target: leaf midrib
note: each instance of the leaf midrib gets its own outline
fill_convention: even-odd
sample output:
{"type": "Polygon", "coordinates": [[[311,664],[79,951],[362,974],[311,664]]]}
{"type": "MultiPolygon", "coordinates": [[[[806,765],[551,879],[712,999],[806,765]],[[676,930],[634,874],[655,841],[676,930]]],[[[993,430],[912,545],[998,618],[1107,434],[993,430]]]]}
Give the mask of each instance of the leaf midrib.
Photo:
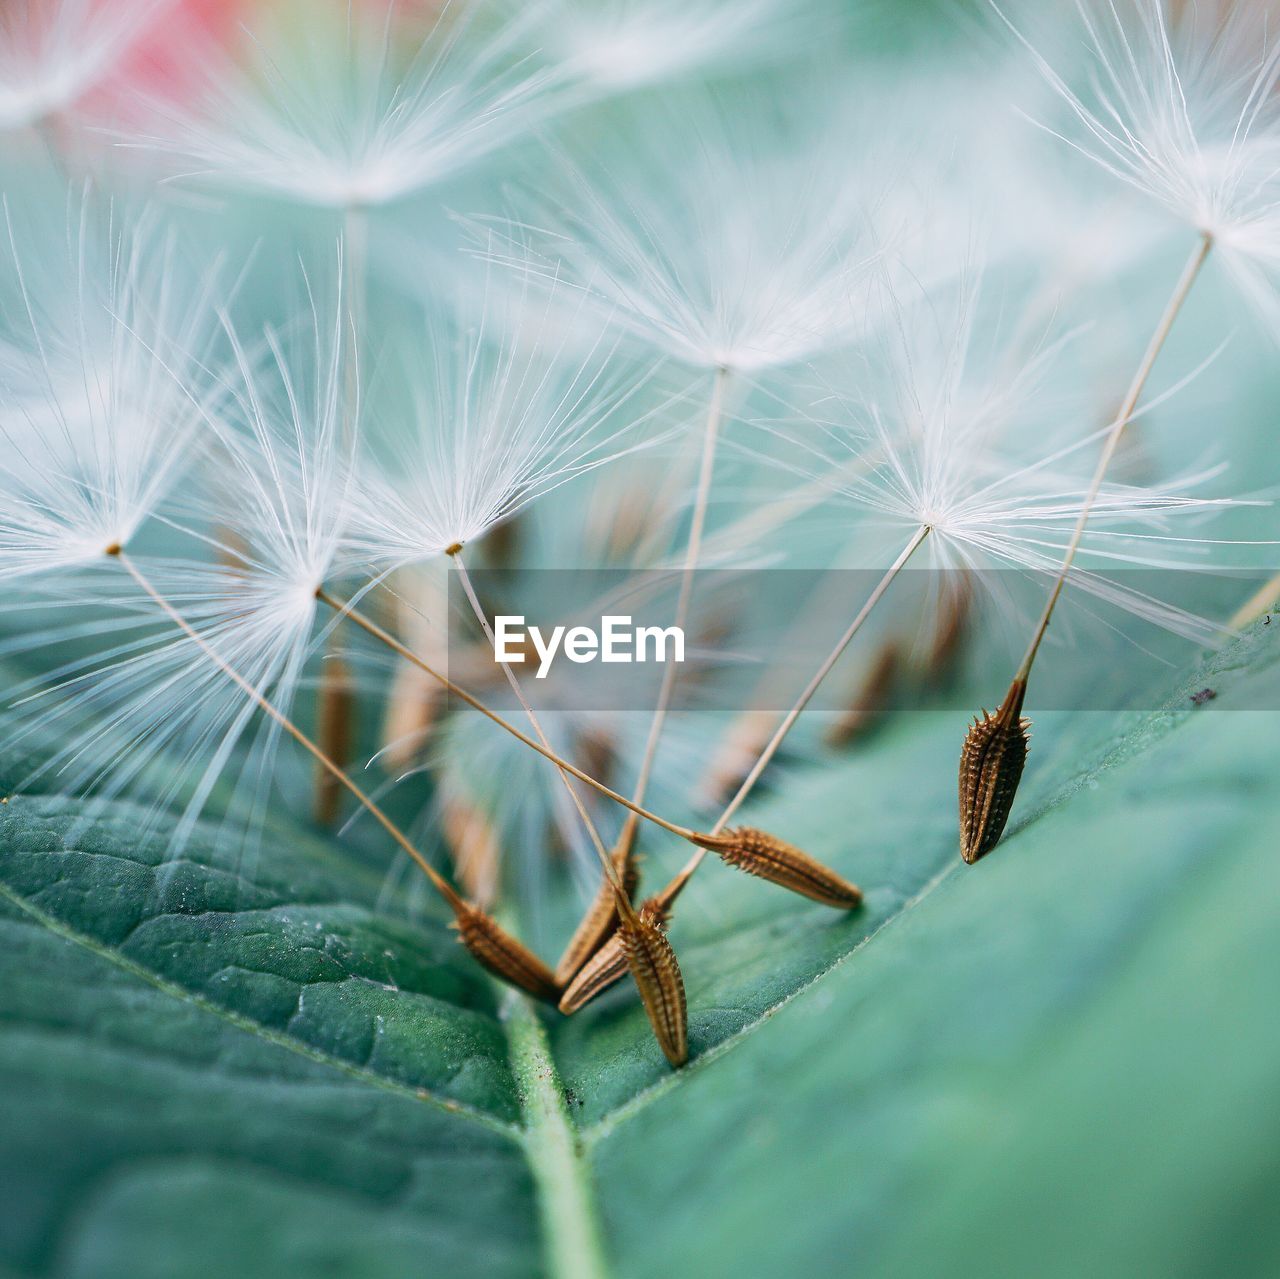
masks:
{"type": "MultiPolygon", "coordinates": [[[[519,1145],[533,1179],[547,1259],[557,1278],[597,1279],[607,1269],[600,1251],[601,1219],[592,1190],[588,1156],[597,1143],[740,1044],[768,1020],[867,947],[880,933],[918,906],[962,868],[958,859],[951,861],[856,944],[682,1070],[665,1077],[583,1128],[576,1127],[566,1105],[564,1087],[538,1015],[517,997],[518,1014],[500,1018],[508,1045],[509,1063],[517,1080],[522,1122],[512,1124],[476,1108],[397,1081],[324,1052],[215,1003],[171,981],[41,910],[0,881],[0,897],[51,933],[90,952],[172,998],[207,1013],[260,1040],[396,1096],[417,1101],[475,1123],[519,1145]]],[[[1182,689],[1162,707],[1034,806],[1009,836],[1016,836],[1059,808],[1090,781],[1143,754],[1178,731],[1189,720],[1182,689]]]]}

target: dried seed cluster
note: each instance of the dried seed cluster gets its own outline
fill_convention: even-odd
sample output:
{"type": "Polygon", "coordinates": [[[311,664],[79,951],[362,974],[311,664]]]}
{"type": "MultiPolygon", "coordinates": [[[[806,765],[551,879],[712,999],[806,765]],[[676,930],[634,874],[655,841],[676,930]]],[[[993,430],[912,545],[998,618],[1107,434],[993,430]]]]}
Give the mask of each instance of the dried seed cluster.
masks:
{"type": "MultiPolygon", "coordinates": [[[[562,954],[555,971],[555,980],[561,988],[568,986],[583,967],[600,949],[616,930],[618,918],[616,899],[612,885],[603,877],[598,891],[562,954]]],[[[630,899],[638,886],[639,871],[628,847],[618,847],[612,854],[614,866],[630,899]]]]}
{"type": "MultiPolygon", "coordinates": [[[[586,1005],[625,975],[628,965],[621,937],[615,926],[614,930],[602,940],[601,944],[567,985],[559,1002],[559,1010],[569,1016],[586,1005]]],[[[665,930],[670,914],[658,896],[643,902],[639,912],[640,918],[651,926],[665,930]]]]}

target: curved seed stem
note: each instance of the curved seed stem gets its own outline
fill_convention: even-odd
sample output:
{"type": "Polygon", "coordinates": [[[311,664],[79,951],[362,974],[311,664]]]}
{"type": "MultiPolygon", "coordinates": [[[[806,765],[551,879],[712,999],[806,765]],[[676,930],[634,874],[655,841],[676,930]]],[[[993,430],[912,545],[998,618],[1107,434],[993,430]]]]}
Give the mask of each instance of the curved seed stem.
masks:
{"type": "Polygon", "coordinates": [[[441,684],[450,694],[490,720],[535,752],[601,794],[680,838],[690,840],[695,832],[690,828],[671,822],[632,802],[526,734],[426,662],[396,638],[349,602],[344,602],[320,587],[316,593],[317,599],[336,612],[349,619],[373,638],[441,684]]]}
{"type": "MultiPolygon", "coordinates": [[[[559,768],[558,773],[595,849],[605,874],[620,902],[629,900],[622,882],[594,823],[566,769],[559,768]]],[[[474,589],[459,546],[449,552],[470,605],[496,655],[497,649],[495,636],[485,611],[474,589]]],[[[546,751],[551,752],[550,743],[532,706],[523,692],[521,685],[507,662],[499,661],[510,687],[523,708],[538,739],[546,751]]]]}
{"type": "Polygon", "coordinates": [[[289,718],[236,670],[222,658],[169,601],[165,599],[127,553],[118,546],[108,551],[132,577],[141,589],[198,648],[211,663],[300,745],[338,782],[348,790],[404,851],[413,859],[456,914],[468,909],[461,896],[447,883],[369,795],[289,718]]]}
{"type": "MultiPolygon", "coordinates": [[[[860,610],[782,720],[733,797],[728,803],[710,832],[713,836],[719,834],[745,801],[799,717],[894,580],[932,531],[929,525],[922,525],[913,535],[897,558],[880,580],[860,610]]],[[[662,892],[661,897],[669,905],[683,888],[706,856],[707,849],[700,847],[662,892]]]]}
{"type": "MultiPolygon", "coordinates": [[[[704,431],[698,479],[673,624],[681,632],[686,627],[698,561],[700,557],[711,488],[729,370],[721,366],[716,372],[704,431]]],[[[644,800],[675,684],[677,668],[675,663],[665,663],[654,712],[632,795],[633,802],[639,806],[644,800]]],[[[619,846],[630,849],[634,842],[637,814],[632,809],[619,840],[619,846]]]]}
{"type": "Polygon", "coordinates": [[[1206,232],[1201,235],[1188,260],[1160,319],[1116,418],[1109,431],[1089,489],[1054,584],[1023,659],[1014,677],[1014,683],[1027,680],[1079,547],[1092,511],[1124,430],[1131,419],[1157,359],[1188,296],[1213,246],[1212,236],[1206,232]]]}

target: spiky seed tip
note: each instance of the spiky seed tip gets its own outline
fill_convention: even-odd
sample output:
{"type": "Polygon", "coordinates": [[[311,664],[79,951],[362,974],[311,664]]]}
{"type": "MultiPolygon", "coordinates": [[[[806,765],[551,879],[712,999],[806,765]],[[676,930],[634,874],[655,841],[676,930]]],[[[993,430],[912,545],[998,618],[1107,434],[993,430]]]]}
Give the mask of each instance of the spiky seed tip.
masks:
{"type": "Polygon", "coordinates": [[[959,806],[961,855],[966,863],[973,865],[996,846],[1006,825],[1023,771],[1028,749],[1030,721],[1020,715],[1026,690],[1025,680],[1015,680],[998,711],[993,715],[984,710],[981,719],[975,719],[966,736],[959,765],[959,806]]]}
{"type": "Polygon", "coordinates": [[[555,1004],[560,992],[552,973],[538,957],[505,930],[489,914],[473,905],[466,904],[455,910],[455,926],[461,943],[482,966],[499,978],[523,990],[535,998],[555,1004]]]}
{"type": "Polygon", "coordinates": [[[694,842],[714,853],[730,865],[816,901],[838,909],[852,909],[861,904],[862,894],[859,888],[799,849],[761,830],[745,827],[726,831],[719,835],[695,835],[694,842]]]}
{"type": "MultiPolygon", "coordinates": [[[[612,986],[626,974],[628,963],[621,937],[616,928],[616,911],[614,930],[582,966],[566,987],[558,1005],[560,1011],[566,1015],[572,1015],[612,986]]],[[[660,929],[665,928],[669,914],[659,895],[644,902],[638,913],[641,920],[660,929]]]]}
{"type": "Polygon", "coordinates": [[[688,1060],[687,1009],[684,985],[674,951],[658,923],[641,913],[620,916],[617,935],[659,1046],[672,1066],[680,1067],[688,1060]]]}
{"type": "MultiPolygon", "coordinates": [[[[583,967],[600,949],[617,928],[617,913],[615,892],[609,880],[602,876],[597,893],[566,947],[555,969],[555,979],[562,988],[568,986],[583,967]]],[[[629,899],[633,896],[639,881],[639,872],[628,848],[620,845],[611,854],[615,868],[621,878],[629,899]]]]}

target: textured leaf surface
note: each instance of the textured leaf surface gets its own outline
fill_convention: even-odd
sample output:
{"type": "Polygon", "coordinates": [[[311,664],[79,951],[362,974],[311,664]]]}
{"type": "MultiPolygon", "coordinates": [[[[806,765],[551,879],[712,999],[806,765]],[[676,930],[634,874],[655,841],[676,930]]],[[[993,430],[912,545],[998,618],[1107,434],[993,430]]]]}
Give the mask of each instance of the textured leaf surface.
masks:
{"type": "MultiPolygon", "coordinates": [[[[343,1275],[570,1273],[599,1215],[612,1265],[621,1274],[929,1273],[984,1274],[1271,1274],[1280,1262],[1280,1236],[1270,1219],[1280,1165],[1265,1121],[1280,1086],[1280,1032],[1274,1014],[1280,741],[1276,715],[1244,709],[1275,695],[1280,646],[1266,627],[1172,689],[1165,713],[1039,723],[1026,788],[1005,846],[975,869],[956,857],[954,773],[963,715],[905,717],[863,754],[794,780],[749,816],[853,877],[868,893],[865,909],[846,917],[710,863],[682,902],[672,932],[690,990],[692,1067],[677,1076],[666,1070],[632,993],[622,988],[573,1020],[547,1024],[579,1147],[548,1098],[558,1082],[525,1018],[515,1034],[494,992],[438,921],[409,923],[379,900],[379,879],[311,838],[272,836],[251,864],[198,837],[177,862],[127,807],[90,825],[67,800],[17,797],[0,810],[0,1183],[0,1262],[20,1275],[270,1275],[288,1268],[343,1275]],[[1188,693],[1211,683],[1220,693],[1211,707],[1192,710],[1188,693]],[[583,1169],[594,1175],[595,1202],[581,1193],[583,1169]]],[[[650,875],[660,876],[684,851],[653,845],[650,875]]]]}

